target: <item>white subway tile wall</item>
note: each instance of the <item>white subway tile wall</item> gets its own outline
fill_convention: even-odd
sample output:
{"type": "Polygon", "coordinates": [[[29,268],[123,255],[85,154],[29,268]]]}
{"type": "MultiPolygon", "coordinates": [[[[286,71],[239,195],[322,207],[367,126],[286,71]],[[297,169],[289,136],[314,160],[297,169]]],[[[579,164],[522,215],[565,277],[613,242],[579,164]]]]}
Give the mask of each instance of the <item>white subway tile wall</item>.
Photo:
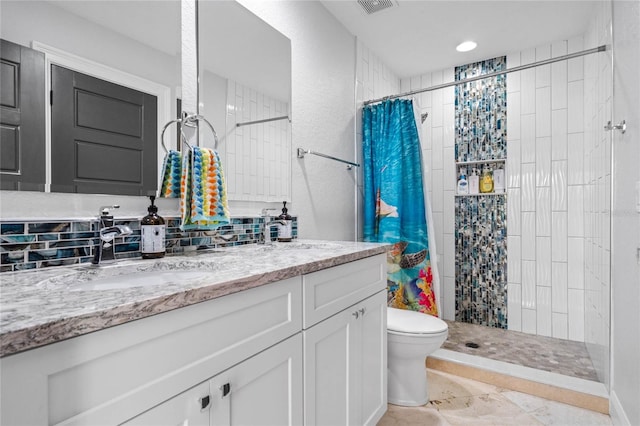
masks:
{"type": "MultiPolygon", "coordinates": [[[[569,64],[565,61],[534,69],[535,79],[526,71],[509,74],[507,78],[509,115],[508,180],[513,186],[520,184],[520,210],[512,206],[508,210],[507,229],[510,240],[520,237],[522,244],[521,259],[510,259],[508,275],[509,286],[522,286],[521,304],[509,303],[509,329],[548,336],[581,340],[584,336],[584,317],[578,314],[585,309],[581,289],[569,299],[569,279],[580,280],[580,274],[572,275],[573,269],[583,268],[584,258],[579,250],[572,253],[568,236],[581,232],[577,229],[583,221],[579,212],[571,203],[579,197],[583,184],[582,157],[583,121],[582,117],[584,80],[579,61],[569,64]],[[511,123],[519,119],[518,135],[511,134],[511,123]],[[520,159],[511,159],[512,147],[519,147],[520,159]],[[522,274],[510,274],[518,261],[522,262],[521,266],[522,274]],[[511,87],[511,78],[521,73],[518,86],[511,87]],[[569,303],[580,303],[570,309],[569,303]],[[512,315],[519,319],[511,322],[512,315]],[[511,225],[520,222],[520,227],[511,225]]],[[[507,68],[563,55],[569,52],[582,50],[583,40],[579,37],[507,55],[507,68]]],[[[517,193],[507,199],[508,205],[516,201],[517,193]]],[[[508,257],[513,253],[508,245],[508,257]]]]}
{"type": "Polygon", "coordinates": [[[285,116],[290,116],[288,102],[284,100],[277,100],[232,80],[227,81],[227,135],[224,135],[225,173],[229,200],[273,202],[291,201],[291,125],[286,119],[251,125],[235,127],[239,123],[285,116]]]}
{"type": "MultiPolygon", "coordinates": [[[[610,53],[600,53],[568,61],[561,61],[542,68],[507,74],[507,132],[508,328],[518,331],[586,342],[593,356],[604,361],[597,367],[599,374],[606,374],[609,328],[608,312],[609,300],[609,226],[610,138],[603,128],[610,114],[610,53]]],[[[445,277],[443,286],[445,319],[454,319],[454,266],[452,258],[455,172],[453,150],[452,123],[446,118],[455,114],[453,105],[445,101],[450,95],[420,94],[422,111],[431,113],[423,126],[427,142],[424,161],[429,170],[442,170],[444,229],[434,231],[443,234],[445,250],[439,255],[445,277]],[[432,151],[441,148],[430,143],[434,131],[440,135],[440,111],[443,111],[442,132],[442,156],[432,151]],[[431,112],[438,109],[435,126],[431,112]]],[[[506,55],[508,68],[593,47],[608,43],[608,20],[599,17],[611,15],[603,11],[585,35],[506,55]]],[[[407,91],[427,87],[440,81],[441,76],[451,74],[447,71],[422,75],[419,79],[401,79],[401,91],[407,91]]],[[[438,194],[438,208],[440,195],[435,180],[431,191],[438,194]]]]}

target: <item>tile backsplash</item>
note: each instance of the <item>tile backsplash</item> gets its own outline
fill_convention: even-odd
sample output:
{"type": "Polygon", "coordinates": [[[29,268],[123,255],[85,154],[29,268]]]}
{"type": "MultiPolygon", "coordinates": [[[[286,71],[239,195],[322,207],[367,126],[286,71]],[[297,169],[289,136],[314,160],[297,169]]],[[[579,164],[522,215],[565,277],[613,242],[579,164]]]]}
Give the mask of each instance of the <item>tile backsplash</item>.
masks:
{"type": "MultiPolygon", "coordinates": [[[[0,221],[0,272],[5,272],[76,264],[90,262],[93,257],[98,238],[98,220],[48,220],[46,221],[0,221]]],[[[264,219],[260,217],[233,217],[229,225],[222,226],[215,231],[181,231],[179,227],[181,221],[177,218],[166,218],[166,246],[167,254],[179,254],[186,251],[256,243],[259,238],[260,227],[264,219]]],[[[134,232],[130,235],[116,238],[115,243],[116,258],[120,259],[140,257],[140,218],[115,218],[115,225],[128,225],[134,232]]],[[[293,237],[297,239],[297,218],[293,217],[293,237]]],[[[277,229],[272,227],[272,240],[277,237],[277,229]]]]}

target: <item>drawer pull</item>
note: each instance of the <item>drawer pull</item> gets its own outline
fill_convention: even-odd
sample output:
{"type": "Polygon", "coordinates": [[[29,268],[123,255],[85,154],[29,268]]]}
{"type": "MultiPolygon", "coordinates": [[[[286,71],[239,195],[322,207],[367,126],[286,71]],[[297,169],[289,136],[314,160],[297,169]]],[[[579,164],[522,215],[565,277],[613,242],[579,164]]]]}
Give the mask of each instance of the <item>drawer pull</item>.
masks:
{"type": "Polygon", "coordinates": [[[208,395],[199,399],[199,402],[201,406],[201,411],[203,411],[209,406],[210,402],[210,396],[208,395]]]}
{"type": "Polygon", "coordinates": [[[356,317],[354,318],[357,319],[359,318],[359,312],[357,311],[355,311],[351,314],[356,317]]]}
{"type": "Polygon", "coordinates": [[[220,389],[222,392],[222,398],[226,397],[230,392],[230,385],[231,384],[227,383],[220,387],[220,389]]]}
{"type": "Polygon", "coordinates": [[[366,307],[365,309],[364,307],[359,310],[361,316],[364,316],[366,311],[366,307]]]}

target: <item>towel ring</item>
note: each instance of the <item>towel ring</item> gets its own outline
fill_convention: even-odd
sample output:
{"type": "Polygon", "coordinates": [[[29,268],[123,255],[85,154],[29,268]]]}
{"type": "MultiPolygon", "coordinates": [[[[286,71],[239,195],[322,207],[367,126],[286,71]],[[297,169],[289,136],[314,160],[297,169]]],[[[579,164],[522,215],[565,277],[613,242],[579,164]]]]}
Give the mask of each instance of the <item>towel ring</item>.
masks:
{"type": "Polygon", "coordinates": [[[207,124],[212,133],[214,137],[214,149],[217,149],[218,141],[218,137],[216,132],[214,128],[210,122],[203,116],[198,114],[192,114],[190,115],[186,115],[181,122],[181,127],[180,125],[181,132],[184,136],[183,126],[196,127],[198,121],[202,121],[207,124]]]}
{"type": "MultiPolygon", "coordinates": [[[[174,119],[165,124],[162,130],[161,135],[161,145],[165,152],[165,154],[169,152],[168,147],[167,149],[164,137],[166,131],[169,126],[174,123],[182,123],[183,119],[174,119]]],[[[183,142],[189,149],[191,149],[190,145],[186,142],[186,136],[184,132],[183,131],[182,126],[180,126],[180,131],[183,142]]]]}

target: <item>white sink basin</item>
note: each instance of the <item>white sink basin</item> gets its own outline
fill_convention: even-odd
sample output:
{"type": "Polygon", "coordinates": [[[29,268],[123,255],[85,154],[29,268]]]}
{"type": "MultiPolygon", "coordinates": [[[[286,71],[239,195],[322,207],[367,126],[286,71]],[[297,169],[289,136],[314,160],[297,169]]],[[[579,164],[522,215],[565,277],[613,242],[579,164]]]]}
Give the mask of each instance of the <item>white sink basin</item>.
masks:
{"type": "Polygon", "coordinates": [[[207,264],[190,261],[180,261],[170,266],[165,262],[148,263],[139,261],[131,263],[125,262],[117,264],[94,267],[89,266],[66,274],[53,277],[40,281],[37,286],[49,290],[86,291],[124,289],[159,286],[176,285],[205,280],[213,275],[219,269],[217,264],[207,264]]]}
{"type": "Polygon", "coordinates": [[[116,276],[109,276],[71,285],[69,290],[76,291],[101,290],[126,289],[136,287],[140,287],[159,286],[182,283],[186,281],[194,281],[204,279],[212,273],[209,271],[190,271],[168,270],[166,271],[146,271],[116,276]]]}

